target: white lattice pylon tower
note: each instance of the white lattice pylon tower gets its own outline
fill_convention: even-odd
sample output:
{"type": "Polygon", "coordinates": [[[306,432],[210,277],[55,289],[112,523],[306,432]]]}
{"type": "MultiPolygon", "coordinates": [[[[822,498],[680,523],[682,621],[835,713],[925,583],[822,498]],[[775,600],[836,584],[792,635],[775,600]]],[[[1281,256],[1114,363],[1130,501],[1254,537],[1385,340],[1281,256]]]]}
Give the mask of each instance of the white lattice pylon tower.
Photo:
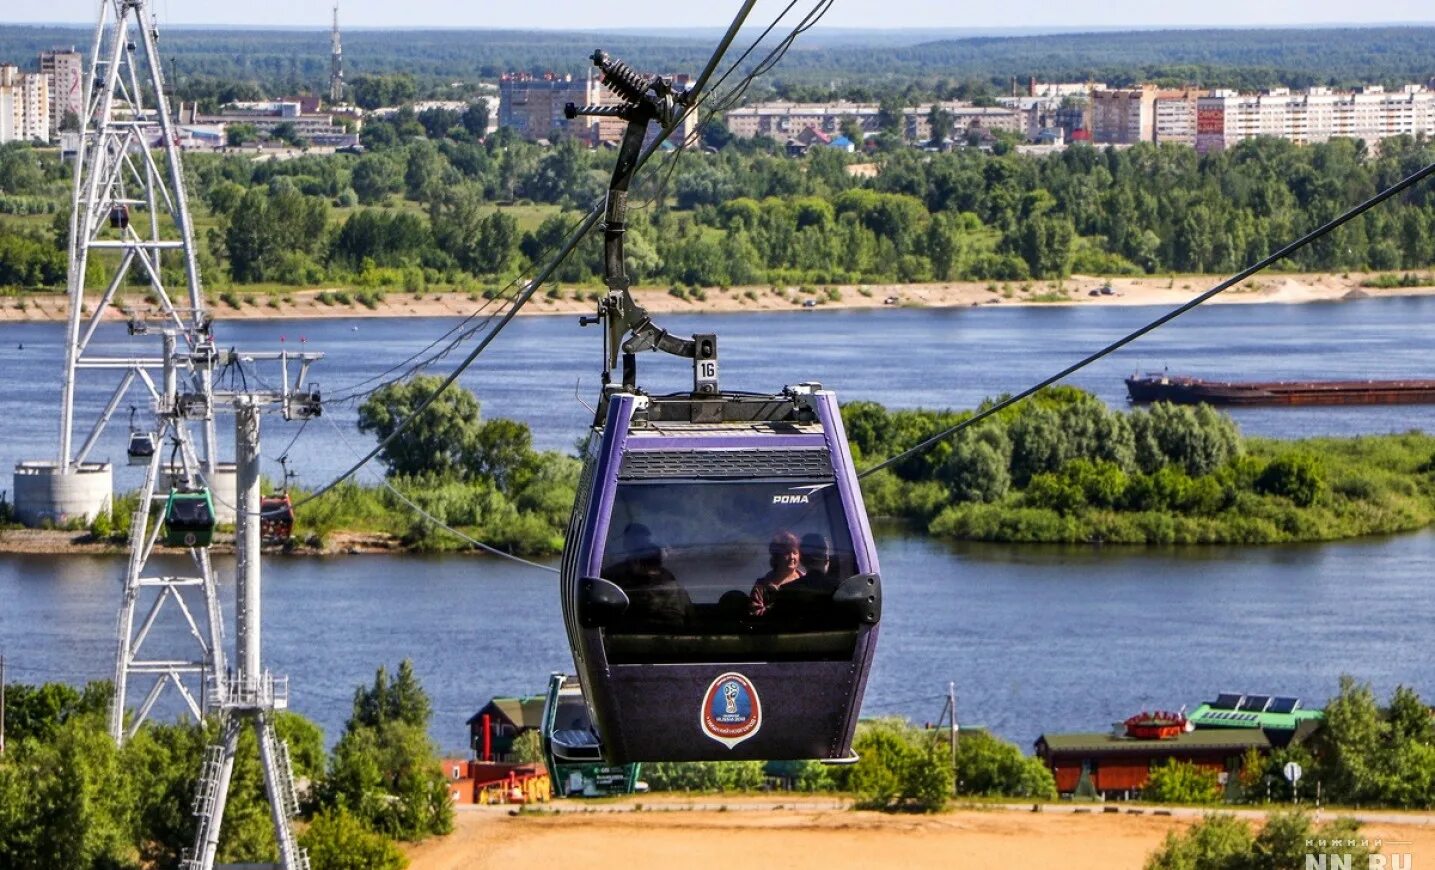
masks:
{"type": "MultiPolygon", "coordinates": [[[[71,471],[85,460],[132,382],[161,367],[160,359],[102,356],[88,352],[97,328],[112,307],[131,308],[124,297],[132,276],[138,275],[148,306],[164,327],[173,329],[191,351],[202,343],[206,317],[178,141],[166,99],[154,23],[146,21],[146,0],[102,0],[92,48],[80,148],[75,159],[68,270],[69,311],[58,458],[60,472],[71,471]],[[111,375],[123,371],[113,396],[77,451],[74,447],[76,386],[80,377],[111,375]],[[170,277],[182,276],[183,288],[166,287],[164,262],[178,263],[170,277]],[[92,269],[105,279],[88,289],[86,277],[92,269]],[[97,298],[87,299],[86,289],[101,291],[97,298]]],[[[206,477],[213,477],[213,421],[204,421],[201,461],[206,477]]]]}
{"type": "MultiPolygon", "coordinates": [[[[206,365],[209,354],[177,354],[175,334],[163,332],[164,373],[161,390],[154,397],[157,424],[154,453],[150,457],[131,522],[130,543],[119,615],[114,691],[110,717],[111,735],[121,744],[144,723],[167,687],[179,694],[187,710],[198,722],[217,699],[207,697],[205,690],[224,669],[224,636],[221,609],[207,547],[191,548],[187,552],[195,570],[192,576],[150,572],[149,566],[163,528],[163,512],[169,488],[200,489],[202,473],[189,433],[191,421],[212,422],[212,398],[203,392],[180,390],[181,365],[193,366],[196,358],[206,365]],[[151,633],[162,617],[181,619],[189,642],[170,640],[159,653],[152,653],[151,633]],[[127,720],[131,690],[146,692],[127,720]]],[[[191,370],[186,374],[191,389],[199,379],[191,370]]]]}
{"type": "Polygon", "coordinates": [[[213,569],[203,548],[189,551],[195,569],[184,576],[147,570],[161,526],[150,519],[153,503],[175,485],[213,487],[215,464],[211,391],[213,344],[209,337],[179,148],[166,98],[155,27],[146,14],[146,0],[101,0],[91,53],[81,140],[75,161],[68,264],[69,306],[57,471],[62,477],[79,472],[111,417],[137,380],[147,388],[155,414],[154,445],[133,520],[120,609],[111,732],[121,742],[143,723],[167,688],[174,688],[195,718],[203,717],[205,677],[223,671],[222,634],[213,569]],[[91,352],[91,342],[108,311],[129,308],[131,332],[162,332],[162,352],[118,357],[91,352]],[[114,378],[119,380],[79,448],[75,450],[77,388],[81,378],[114,378]],[[168,627],[194,640],[189,652],[147,655],[168,627]],[[145,329],[146,322],[124,296],[136,275],[159,329],[145,329]],[[183,288],[167,288],[165,262],[173,263],[169,277],[182,276],[183,288]],[[142,696],[127,724],[132,691],[142,696]],[[104,276],[103,282],[88,287],[91,272],[104,276]],[[201,445],[196,445],[190,431],[199,430],[201,445]]]}

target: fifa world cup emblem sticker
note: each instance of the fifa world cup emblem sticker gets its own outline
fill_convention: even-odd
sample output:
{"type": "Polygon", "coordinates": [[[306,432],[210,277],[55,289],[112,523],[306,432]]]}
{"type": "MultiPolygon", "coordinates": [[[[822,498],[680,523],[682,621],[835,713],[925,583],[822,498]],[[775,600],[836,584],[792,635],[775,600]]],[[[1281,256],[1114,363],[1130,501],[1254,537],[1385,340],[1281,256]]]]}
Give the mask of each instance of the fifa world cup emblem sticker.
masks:
{"type": "Polygon", "coordinates": [[[740,673],[730,672],[718,676],[710,685],[704,695],[700,717],[700,724],[704,734],[731,749],[756,734],[761,726],[761,706],[757,692],[751,681],[740,673]]]}

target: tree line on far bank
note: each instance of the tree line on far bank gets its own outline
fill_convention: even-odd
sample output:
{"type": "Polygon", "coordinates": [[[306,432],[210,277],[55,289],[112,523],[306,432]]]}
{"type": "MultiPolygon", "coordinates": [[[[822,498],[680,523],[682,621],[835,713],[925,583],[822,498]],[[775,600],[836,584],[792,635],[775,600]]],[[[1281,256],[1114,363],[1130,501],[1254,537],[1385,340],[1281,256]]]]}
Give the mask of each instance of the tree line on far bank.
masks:
{"type": "MultiPolygon", "coordinates": [[[[970,540],[1061,543],[1265,543],[1323,540],[1417,529],[1435,522],[1435,437],[1417,432],[1347,438],[1283,440],[1242,437],[1230,418],[1206,406],[1157,405],[1125,412],[1113,410],[1091,394],[1062,386],[1044,392],[863,481],[870,514],[902,518],[935,535],[970,540]]],[[[874,403],[853,402],[843,408],[849,439],[860,466],[879,462],[970,416],[970,412],[915,410],[889,411],[874,403]]]]}
{"type": "MultiPolygon", "coordinates": [[[[1228,543],[1247,544],[1327,540],[1418,529],[1435,522],[1435,437],[1421,433],[1287,440],[1242,437],[1232,419],[1207,406],[1157,405],[1123,412],[1076,388],[1060,387],[1047,390],[863,481],[869,515],[899,519],[933,535],[958,539],[1026,543],[1182,544],[1228,543]]],[[[447,550],[471,547],[470,537],[521,555],[559,554],[582,464],[574,455],[534,450],[527,424],[505,419],[483,420],[476,396],[456,384],[379,454],[388,478],[378,487],[346,482],[298,512],[296,539],[316,546],[334,532],[387,533],[414,550],[447,550]]],[[[971,416],[969,411],[889,410],[873,402],[857,401],[843,405],[849,443],[859,467],[869,467],[971,416]]],[[[386,439],[442,381],[434,375],[386,385],[366,398],[359,410],[359,430],[386,439]]],[[[90,529],[114,540],[124,539],[133,500],[121,497],[90,529]]]]}
{"type": "MultiPolygon", "coordinates": [[[[965,149],[939,155],[915,151],[883,138],[890,148],[870,157],[820,149],[792,159],[772,140],[731,141],[716,154],[683,153],[675,173],[653,172],[643,193],[655,206],[632,211],[627,239],[630,274],[640,283],[680,287],[875,283],[972,280],[1004,285],[1049,281],[1057,293],[1065,276],[1232,272],[1266,255],[1435,157],[1424,140],[1393,138],[1379,145],[1340,139],[1305,147],[1274,139],[1251,140],[1222,153],[1199,156],[1188,146],[1144,144],[1120,151],[1080,145],[1043,157],[965,149]],[[852,173],[854,163],[875,163],[876,175],[852,173]]],[[[210,286],[347,286],[371,291],[445,289],[492,293],[547,258],[605,188],[613,154],[565,139],[545,149],[502,130],[479,140],[458,111],[432,109],[368,121],[363,130],[368,152],[257,162],[244,155],[188,154],[185,167],[202,216],[201,265],[210,286]]],[[[53,158],[14,143],[0,148],[0,215],[9,214],[0,242],[0,287],[63,287],[67,200],[65,174],[53,158]],[[54,213],[50,227],[21,215],[54,213]]],[[[1315,271],[1420,269],[1435,265],[1435,201],[1419,187],[1394,204],[1372,211],[1292,257],[1287,267],[1315,271]]],[[[557,283],[596,287],[602,266],[600,241],[594,235],[556,272],[557,283]]]]}

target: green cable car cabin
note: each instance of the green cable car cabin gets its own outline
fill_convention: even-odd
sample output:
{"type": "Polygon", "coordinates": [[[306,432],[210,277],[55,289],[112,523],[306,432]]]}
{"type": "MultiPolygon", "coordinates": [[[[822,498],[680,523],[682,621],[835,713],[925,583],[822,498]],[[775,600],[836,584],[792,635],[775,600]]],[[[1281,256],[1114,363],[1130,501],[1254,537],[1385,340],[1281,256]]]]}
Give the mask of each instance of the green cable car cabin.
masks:
{"type": "Polygon", "coordinates": [[[210,491],[204,488],[196,491],[171,490],[165,507],[164,520],[165,543],[170,546],[192,548],[210,546],[217,521],[210,491]]]}

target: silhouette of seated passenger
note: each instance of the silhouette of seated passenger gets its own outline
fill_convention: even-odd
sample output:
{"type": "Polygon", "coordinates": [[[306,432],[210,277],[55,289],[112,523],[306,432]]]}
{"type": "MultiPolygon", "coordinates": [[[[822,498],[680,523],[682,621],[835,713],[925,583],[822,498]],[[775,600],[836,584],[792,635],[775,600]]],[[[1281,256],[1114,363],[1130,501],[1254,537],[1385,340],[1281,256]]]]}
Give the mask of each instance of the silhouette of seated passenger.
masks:
{"type": "Polygon", "coordinates": [[[690,597],[664,565],[664,549],[654,541],[651,531],[644,524],[632,523],[623,529],[620,541],[620,551],[627,557],[606,571],[607,578],[622,588],[629,598],[629,606],[619,627],[625,629],[681,628],[691,619],[693,607],[690,597]]]}
{"type": "Polygon", "coordinates": [[[794,534],[783,532],[774,538],[769,548],[772,570],[757,582],[750,597],[750,615],[818,628],[827,619],[833,594],[840,584],[827,538],[820,533],[807,533],[799,542],[794,534]]]}

